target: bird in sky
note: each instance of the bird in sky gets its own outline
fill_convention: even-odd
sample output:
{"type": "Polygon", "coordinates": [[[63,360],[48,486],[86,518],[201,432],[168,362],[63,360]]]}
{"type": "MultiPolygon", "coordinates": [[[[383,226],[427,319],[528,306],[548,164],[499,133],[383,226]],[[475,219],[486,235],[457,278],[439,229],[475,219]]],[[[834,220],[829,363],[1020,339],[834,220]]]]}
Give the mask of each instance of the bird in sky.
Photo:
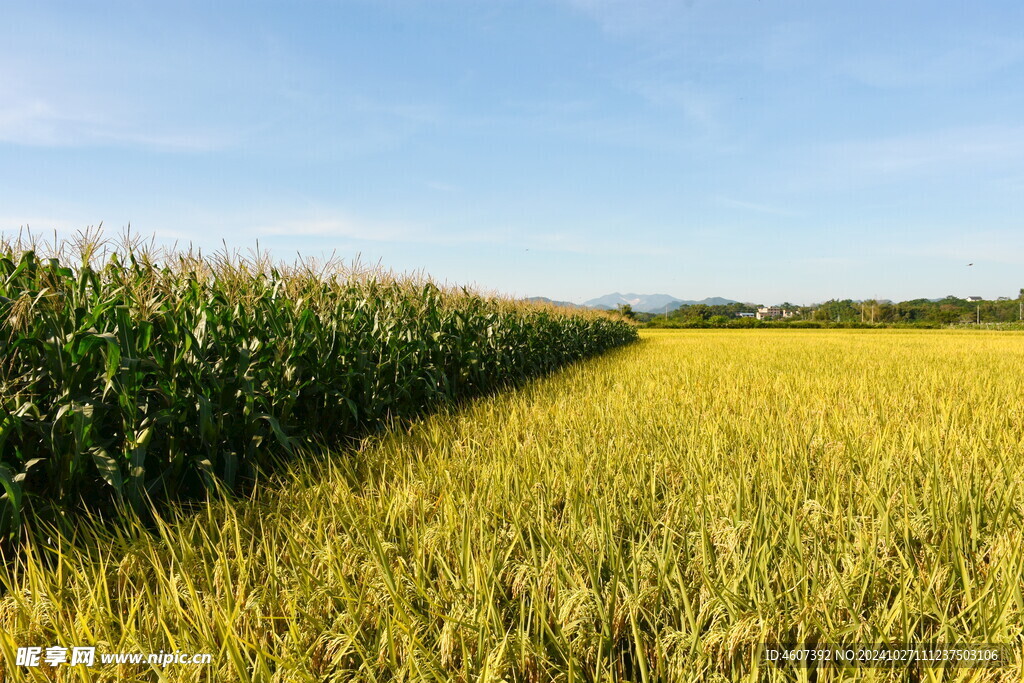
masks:
{"type": "Polygon", "coordinates": [[[972,263],[970,263],[966,265],[969,267],[975,265],[972,263]]]}

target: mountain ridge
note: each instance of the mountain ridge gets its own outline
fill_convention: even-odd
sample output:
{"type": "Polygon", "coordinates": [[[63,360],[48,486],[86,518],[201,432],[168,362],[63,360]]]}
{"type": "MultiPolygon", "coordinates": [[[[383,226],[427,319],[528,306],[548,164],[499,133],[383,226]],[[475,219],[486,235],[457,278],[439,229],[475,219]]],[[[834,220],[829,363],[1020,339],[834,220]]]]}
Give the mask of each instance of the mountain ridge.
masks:
{"type": "Polygon", "coordinates": [[[689,300],[681,299],[665,294],[645,294],[612,292],[612,293],[584,301],[582,306],[603,310],[614,310],[620,305],[630,305],[634,311],[648,313],[666,313],[683,306],[703,304],[708,305],[725,305],[739,302],[721,297],[709,297],[702,300],[689,300]]]}

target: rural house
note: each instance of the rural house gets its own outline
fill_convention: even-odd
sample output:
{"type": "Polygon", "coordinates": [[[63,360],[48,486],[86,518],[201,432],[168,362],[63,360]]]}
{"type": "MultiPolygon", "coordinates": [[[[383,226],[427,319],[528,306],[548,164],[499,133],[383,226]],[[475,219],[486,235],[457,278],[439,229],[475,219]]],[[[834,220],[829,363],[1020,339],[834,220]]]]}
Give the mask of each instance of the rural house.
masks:
{"type": "Polygon", "coordinates": [[[756,314],[756,318],[759,320],[778,318],[789,318],[793,316],[795,312],[778,307],[759,307],[756,314]]]}

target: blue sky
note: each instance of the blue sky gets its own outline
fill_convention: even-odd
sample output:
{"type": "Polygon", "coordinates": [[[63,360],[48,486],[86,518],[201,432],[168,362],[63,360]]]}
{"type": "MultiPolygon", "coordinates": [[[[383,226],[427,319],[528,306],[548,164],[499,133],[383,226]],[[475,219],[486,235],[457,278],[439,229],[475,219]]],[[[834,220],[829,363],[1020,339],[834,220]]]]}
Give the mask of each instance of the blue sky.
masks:
{"type": "Polygon", "coordinates": [[[248,249],[258,242],[280,258],[328,253],[494,291],[580,301],[613,291],[658,292],[685,298],[716,296],[766,303],[868,297],[1015,296],[1024,283],[1024,7],[1018,3],[864,2],[646,2],[642,0],[355,2],[4,3],[0,32],[0,230],[70,233],[101,222],[113,234],[127,226],[162,242],[248,249]]]}

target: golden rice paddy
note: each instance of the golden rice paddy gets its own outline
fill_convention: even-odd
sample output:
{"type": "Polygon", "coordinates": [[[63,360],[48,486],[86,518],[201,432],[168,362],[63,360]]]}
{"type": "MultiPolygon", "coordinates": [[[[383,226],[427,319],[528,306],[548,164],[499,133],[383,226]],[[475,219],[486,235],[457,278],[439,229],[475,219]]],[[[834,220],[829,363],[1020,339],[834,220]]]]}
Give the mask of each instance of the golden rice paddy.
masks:
{"type": "Polygon", "coordinates": [[[73,541],[33,542],[27,560],[3,569],[0,626],[3,675],[78,680],[257,681],[542,681],[1021,680],[1024,631],[1024,345],[1018,333],[947,331],[646,331],[641,341],[522,387],[420,420],[344,452],[310,452],[276,481],[261,484],[252,498],[216,501],[196,512],[166,516],[154,531],[136,525],[112,531],[87,523],[73,541]],[[765,664],[757,654],[761,642],[996,644],[1011,645],[1014,661],[996,668],[791,668],[765,664]],[[108,652],[212,652],[211,665],[57,667],[14,670],[16,647],[86,644],[108,652]]]}

